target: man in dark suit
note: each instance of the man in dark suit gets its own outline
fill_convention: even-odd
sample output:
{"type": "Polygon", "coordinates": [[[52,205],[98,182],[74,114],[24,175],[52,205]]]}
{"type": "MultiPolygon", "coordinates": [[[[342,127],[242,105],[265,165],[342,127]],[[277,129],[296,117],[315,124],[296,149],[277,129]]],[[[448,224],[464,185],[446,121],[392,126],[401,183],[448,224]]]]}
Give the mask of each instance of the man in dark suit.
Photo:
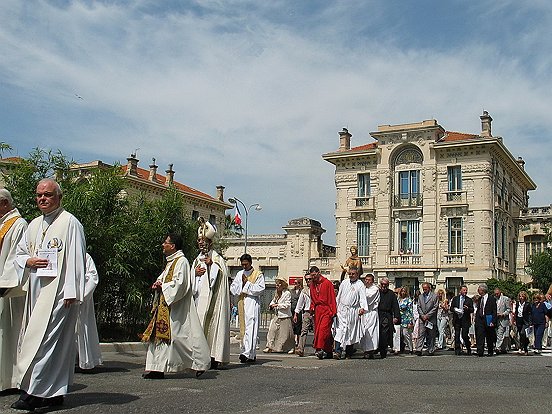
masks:
{"type": "Polygon", "coordinates": [[[460,294],[452,299],[451,304],[451,308],[453,316],[453,323],[455,335],[455,355],[462,355],[462,345],[460,339],[462,337],[466,350],[467,355],[471,355],[471,344],[469,336],[469,329],[471,325],[471,315],[474,311],[473,302],[467,295],[468,288],[464,285],[460,289],[460,294]]]}
{"type": "Polygon", "coordinates": [[[475,325],[477,348],[477,355],[481,357],[484,355],[485,341],[487,345],[487,352],[488,356],[493,356],[494,352],[494,345],[496,341],[496,333],[495,329],[497,321],[497,307],[496,300],[493,296],[488,294],[488,288],[486,284],[481,284],[478,288],[478,293],[480,296],[479,304],[475,314],[475,325]]]}

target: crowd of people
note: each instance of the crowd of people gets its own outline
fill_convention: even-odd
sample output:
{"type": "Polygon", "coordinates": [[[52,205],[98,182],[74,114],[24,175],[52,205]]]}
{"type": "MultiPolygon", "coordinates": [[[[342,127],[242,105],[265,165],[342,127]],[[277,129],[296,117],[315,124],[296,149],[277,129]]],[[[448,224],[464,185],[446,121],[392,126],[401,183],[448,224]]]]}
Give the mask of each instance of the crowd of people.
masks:
{"type": "MultiPolygon", "coordinates": [[[[509,352],[515,347],[520,354],[528,355],[531,340],[534,354],[540,354],[544,341],[550,341],[552,330],[548,322],[552,316],[551,292],[533,294],[531,304],[527,292],[521,291],[515,301],[508,298],[497,288],[492,295],[485,284],[478,286],[478,294],[469,298],[467,286],[462,286],[458,295],[451,298],[442,289],[435,293],[432,284],[422,283],[422,291],[411,297],[406,286],[391,291],[388,278],[381,278],[378,287],[372,274],[364,275],[356,247],[351,249],[352,256],[343,267],[341,281],[335,283],[324,277],[316,266],[311,267],[304,277],[295,279],[293,289],[289,289],[287,279],[275,278],[276,291],[269,307],[274,314],[269,327],[265,352],[285,352],[305,357],[308,333],[314,330],[314,355],[319,358],[347,359],[360,349],[365,358],[372,359],[402,352],[432,355],[450,345],[457,355],[471,354],[474,345],[478,356],[509,352]]],[[[99,280],[93,260],[87,253],[83,227],[76,217],[62,208],[62,190],[56,181],[44,178],[36,187],[36,202],[41,214],[28,225],[19,213],[8,190],[0,189],[0,391],[14,389],[21,395],[11,408],[28,411],[62,405],[73,379],[76,360],[80,369],[90,369],[102,363],[92,297],[99,280]]],[[[261,297],[266,282],[261,271],[253,267],[253,259],[248,253],[240,257],[242,268],[231,283],[226,262],[212,247],[217,232],[213,225],[200,218],[197,241],[199,253],[191,265],[182,252],[182,236],[176,233],[167,233],[161,246],[166,262],[164,269],[152,285],[154,297],[150,321],[141,337],[147,345],[144,379],[162,379],[167,374],[191,369],[198,378],[208,369],[217,369],[230,362],[230,320],[237,317],[240,330],[239,363],[255,364],[261,313],[261,297]],[[230,294],[237,296],[237,308],[230,307],[230,294]]]]}
{"type": "Polygon", "coordinates": [[[289,292],[284,291],[288,284],[278,278],[276,282],[277,293],[270,307],[279,311],[269,326],[267,346],[263,352],[286,352],[304,356],[306,339],[309,330],[314,329],[313,347],[317,358],[347,359],[360,349],[364,358],[373,359],[377,353],[382,358],[386,358],[389,352],[394,354],[405,353],[432,356],[439,350],[451,349],[458,355],[472,355],[473,346],[477,356],[501,354],[514,350],[523,355],[529,355],[529,342],[533,344],[532,350],[535,355],[542,353],[543,343],[552,343],[552,299],[550,290],[546,295],[538,292],[534,294],[531,304],[527,292],[521,291],[515,301],[507,298],[498,287],[491,292],[486,284],[479,284],[476,295],[469,298],[467,286],[462,286],[457,296],[449,295],[440,288],[436,293],[431,283],[423,282],[420,291],[411,296],[407,286],[389,290],[389,280],[385,277],[380,280],[379,287],[375,285],[373,274],[361,278],[358,267],[351,265],[345,269],[347,277],[336,283],[326,279],[314,265],[304,277],[307,286],[302,288],[302,281],[297,279],[295,288],[289,292]],[[288,346],[273,346],[275,335],[280,343],[288,346]],[[295,303],[290,299],[297,296],[295,303]]]}

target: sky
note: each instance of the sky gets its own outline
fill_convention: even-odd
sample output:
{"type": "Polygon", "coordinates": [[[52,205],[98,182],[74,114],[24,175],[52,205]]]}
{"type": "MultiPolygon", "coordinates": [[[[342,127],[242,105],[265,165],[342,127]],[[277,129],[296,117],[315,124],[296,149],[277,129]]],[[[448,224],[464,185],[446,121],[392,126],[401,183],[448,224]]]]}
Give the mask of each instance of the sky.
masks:
{"type": "Polygon", "coordinates": [[[155,158],[161,172],[173,162],[176,180],[214,196],[216,185],[226,186],[225,197],[237,197],[248,205],[260,203],[263,209],[249,214],[249,234],[280,233],[289,220],[305,216],[320,221],[327,232],[322,238],[327,245],[335,242],[335,190],[333,165],[322,160],[321,155],[338,149],[338,132],[345,126],[353,136],[352,147],[373,142],[369,134],[383,124],[397,124],[436,119],[446,130],[478,134],[481,129],[479,117],[485,109],[493,118],[493,135],[500,136],[513,155],[525,158],[527,171],[539,188],[530,193],[530,206],[550,205],[549,181],[552,152],[552,2],[546,0],[518,1],[422,0],[303,1],[217,0],[191,1],[162,0],[79,0],[1,0],[0,5],[0,140],[15,148],[10,155],[26,156],[33,147],[58,150],[78,162],[100,161],[126,163],[126,158],[135,151],[143,169],[155,158]]]}

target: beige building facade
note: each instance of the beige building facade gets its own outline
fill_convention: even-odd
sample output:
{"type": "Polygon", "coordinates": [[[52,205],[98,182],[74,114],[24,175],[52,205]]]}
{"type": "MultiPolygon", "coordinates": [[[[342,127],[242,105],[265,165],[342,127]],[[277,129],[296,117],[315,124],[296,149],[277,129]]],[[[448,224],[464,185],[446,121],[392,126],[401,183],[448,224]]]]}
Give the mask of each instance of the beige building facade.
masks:
{"type": "Polygon", "coordinates": [[[518,231],[517,267],[516,272],[519,280],[525,283],[532,283],[531,277],[527,274],[526,269],[530,256],[536,253],[542,252],[547,248],[552,248],[548,240],[549,232],[552,228],[552,205],[541,207],[531,207],[521,210],[520,215],[517,219],[518,231]]]}
{"type": "MultiPolygon", "coordinates": [[[[480,117],[482,129],[478,135],[447,131],[434,120],[398,125],[381,125],[376,132],[369,133],[374,141],[365,145],[351,147],[351,134],[345,129],[339,133],[339,147],[337,151],[324,154],[322,158],[335,166],[336,206],[336,261],[344,264],[352,244],[358,246],[365,272],[373,272],[377,278],[387,276],[395,287],[406,286],[416,288],[424,281],[454,292],[463,284],[467,283],[470,293],[475,293],[478,284],[492,277],[502,279],[516,275],[518,251],[518,230],[514,218],[528,208],[528,191],[536,189],[536,185],[524,170],[524,162],[510,153],[502,139],[491,135],[492,117],[486,111],[480,117]]],[[[333,272],[339,272],[338,266],[333,266],[333,272]]]]}
{"type": "MultiPolygon", "coordinates": [[[[225,211],[234,206],[224,200],[224,186],[216,186],[216,195],[212,196],[175,180],[175,171],[170,163],[164,175],[160,174],[154,158],[148,169],[140,168],[136,154],[131,154],[127,159],[127,164],[122,166],[121,170],[127,186],[124,195],[136,195],[142,193],[149,197],[162,197],[169,187],[174,186],[182,195],[191,220],[197,220],[200,216],[205,218],[220,229],[224,229],[225,223],[225,211]]],[[[113,167],[97,159],[89,163],[75,164],[70,168],[76,172],[79,178],[84,178],[98,168],[113,167]]]]}
{"type": "MultiPolygon", "coordinates": [[[[290,282],[296,277],[303,277],[310,266],[317,265],[326,275],[330,274],[330,262],[335,255],[335,250],[333,246],[323,245],[322,235],[325,231],[319,221],[305,217],[290,220],[283,228],[286,233],[282,234],[248,235],[247,252],[253,259],[253,266],[263,271],[267,285],[273,286],[276,276],[283,277],[290,282]]],[[[245,250],[244,237],[227,237],[223,240],[226,247],[224,253],[232,278],[242,269],[240,259],[245,250]]]]}

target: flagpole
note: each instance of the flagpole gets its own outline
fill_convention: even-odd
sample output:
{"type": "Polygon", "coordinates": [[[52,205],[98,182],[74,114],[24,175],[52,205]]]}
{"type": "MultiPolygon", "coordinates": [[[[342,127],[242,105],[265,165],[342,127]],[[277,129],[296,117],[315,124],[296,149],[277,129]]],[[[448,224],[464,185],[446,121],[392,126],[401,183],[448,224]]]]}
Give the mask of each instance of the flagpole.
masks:
{"type": "MultiPolygon", "coordinates": [[[[260,204],[258,203],[251,204],[248,208],[245,203],[238,198],[237,197],[233,197],[228,199],[229,202],[236,205],[236,209],[237,207],[238,202],[243,207],[245,214],[245,235],[244,250],[244,254],[247,253],[248,235],[248,217],[249,213],[252,208],[255,208],[255,210],[260,211],[262,208],[260,204]]],[[[239,212],[239,208],[237,211],[239,212]]]]}

